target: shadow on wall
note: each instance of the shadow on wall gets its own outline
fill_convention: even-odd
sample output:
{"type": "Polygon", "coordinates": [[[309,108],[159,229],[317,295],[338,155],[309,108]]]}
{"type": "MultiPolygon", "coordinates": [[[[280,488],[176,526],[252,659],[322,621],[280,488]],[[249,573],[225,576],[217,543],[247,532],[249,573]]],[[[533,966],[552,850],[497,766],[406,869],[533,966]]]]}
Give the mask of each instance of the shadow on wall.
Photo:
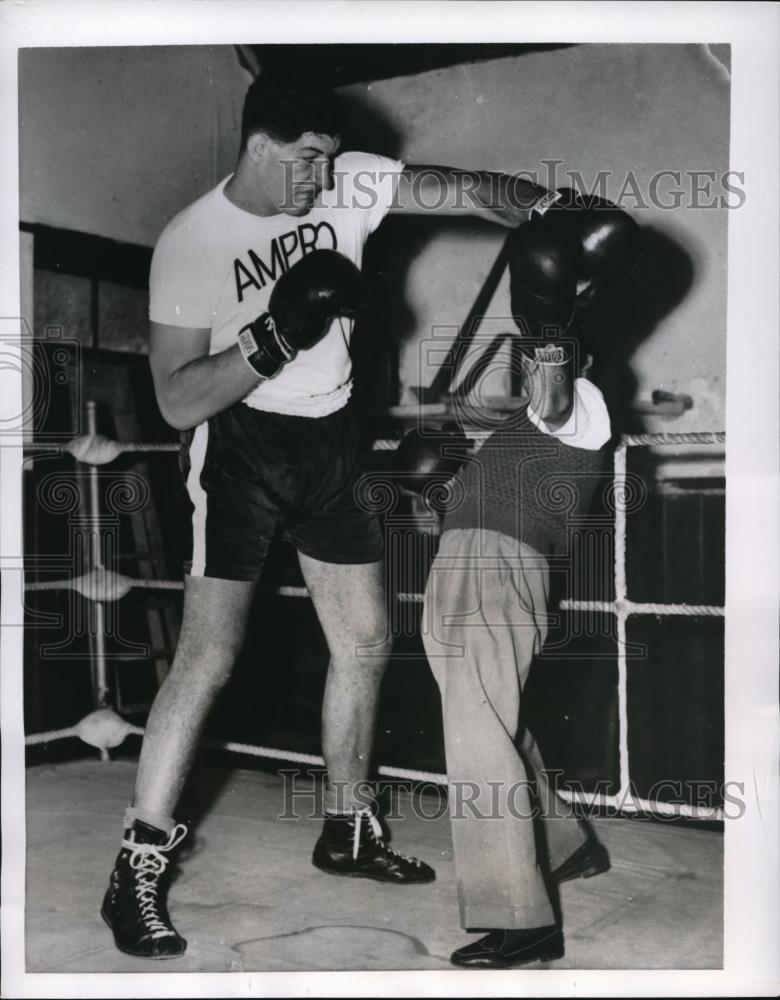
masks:
{"type": "Polygon", "coordinates": [[[345,151],[359,151],[377,154],[393,158],[400,158],[403,139],[402,133],[386,116],[355,93],[339,93],[344,119],[344,127],[342,136],[341,149],[345,151]]]}
{"type": "MultiPolygon", "coordinates": [[[[400,220],[389,217],[368,241],[364,251],[362,271],[369,288],[369,304],[358,319],[351,347],[355,376],[353,404],[369,414],[396,403],[400,396],[399,365],[399,345],[414,327],[414,313],[397,291],[404,286],[405,276],[418,249],[411,247],[407,237],[412,238],[405,225],[409,220],[400,220]],[[398,229],[399,220],[404,228],[398,229]]],[[[402,142],[402,134],[389,119],[356,95],[341,93],[345,124],[340,147],[344,151],[361,151],[395,158],[399,158],[402,142]]]]}
{"type": "MultiPolygon", "coordinates": [[[[419,334],[419,321],[403,292],[415,262],[432,240],[443,231],[466,244],[476,237],[496,240],[496,255],[502,246],[494,225],[475,218],[411,217],[389,217],[369,240],[364,253],[363,270],[371,292],[369,306],[360,319],[353,344],[356,379],[356,403],[374,411],[398,402],[401,394],[399,375],[401,347],[419,334]]],[[[642,226],[642,256],[631,274],[595,309],[585,328],[596,354],[592,377],[604,392],[617,433],[642,432],[645,428],[642,414],[631,410],[638,384],[629,361],[639,345],[652,336],[659,323],[682,303],[693,285],[695,273],[693,259],[686,249],[656,226],[642,226]]],[[[403,136],[395,124],[354,93],[342,94],[346,120],[342,148],[399,157],[403,136]]]]}
{"type": "Polygon", "coordinates": [[[594,350],[594,365],[591,375],[605,395],[616,433],[636,433],[645,430],[642,414],[632,411],[631,405],[636,395],[637,381],[630,364],[632,356],[639,345],[651,337],[660,322],[677,308],[685,299],[693,284],[695,273],[692,256],[681,245],[656,227],[646,225],[642,230],[642,254],[633,271],[595,308],[586,325],[586,333],[594,350]]]}
{"type": "MultiPolygon", "coordinates": [[[[585,329],[596,359],[591,376],[603,391],[612,416],[616,433],[642,432],[645,428],[643,415],[632,409],[638,385],[630,361],[638,346],[651,337],[661,321],[683,302],[692,287],[695,275],[693,259],[683,246],[654,226],[642,227],[643,254],[631,274],[596,307],[589,318],[585,329]]],[[[355,363],[360,396],[371,401],[372,407],[396,403],[401,393],[398,377],[400,348],[417,334],[419,325],[415,313],[401,292],[418,255],[444,229],[467,242],[476,236],[490,237],[496,227],[476,219],[389,218],[369,241],[364,260],[364,271],[371,290],[371,304],[361,319],[355,340],[355,363]]],[[[497,240],[496,255],[502,244],[497,240]]]]}
{"type": "MultiPolygon", "coordinates": [[[[372,401],[373,408],[398,402],[401,390],[399,378],[401,348],[420,334],[420,320],[403,293],[416,261],[428,245],[443,232],[463,244],[462,253],[467,253],[475,238],[495,240],[495,256],[500,252],[504,234],[495,225],[476,218],[459,218],[412,216],[388,216],[367,243],[363,260],[363,272],[370,290],[370,304],[360,319],[353,345],[357,387],[362,385],[361,395],[372,401]]],[[[431,296],[446,299],[447,289],[431,287],[431,296]]],[[[465,313],[456,319],[460,323],[467,318],[465,313]]]]}
{"type": "MultiPolygon", "coordinates": [[[[373,410],[398,402],[401,391],[399,376],[400,348],[419,334],[419,320],[403,293],[416,261],[430,243],[443,232],[463,243],[466,251],[470,240],[477,236],[495,240],[498,255],[503,237],[496,226],[476,218],[389,216],[371,237],[365,248],[362,269],[370,290],[369,306],[359,320],[353,344],[357,400],[364,398],[373,410]]],[[[353,92],[341,95],[346,123],[342,140],[342,149],[369,152],[397,159],[402,154],[403,133],[372,104],[353,92]]]]}

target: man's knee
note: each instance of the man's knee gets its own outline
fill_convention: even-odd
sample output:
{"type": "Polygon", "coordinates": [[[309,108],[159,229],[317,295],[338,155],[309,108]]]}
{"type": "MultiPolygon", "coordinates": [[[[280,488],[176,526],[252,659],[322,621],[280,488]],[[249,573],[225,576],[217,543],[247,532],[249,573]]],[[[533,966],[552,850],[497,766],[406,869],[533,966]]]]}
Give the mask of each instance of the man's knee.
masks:
{"type": "Polygon", "coordinates": [[[334,659],[357,662],[368,667],[383,665],[389,657],[392,650],[393,639],[386,607],[383,599],[371,595],[366,597],[351,620],[341,622],[341,636],[336,649],[332,650],[334,659]]]}
{"type": "Polygon", "coordinates": [[[211,691],[215,693],[221,690],[230,678],[237,657],[240,650],[239,646],[228,647],[212,644],[201,644],[196,648],[185,642],[180,643],[169,677],[173,682],[204,691],[211,691]]]}
{"type": "Polygon", "coordinates": [[[332,651],[331,664],[334,669],[358,671],[363,674],[382,674],[389,660],[392,649],[392,641],[387,632],[360,630],[340,644],[338,649],[332,651]]]}
{"type": "Polygon", "coordinates": [[[355,646],[355,654],[358,660],[367,666],[383,667],[388,660],[392,651],[393,641],[389,620],[383,607],[376,615],[360,629],[355,646]]]}

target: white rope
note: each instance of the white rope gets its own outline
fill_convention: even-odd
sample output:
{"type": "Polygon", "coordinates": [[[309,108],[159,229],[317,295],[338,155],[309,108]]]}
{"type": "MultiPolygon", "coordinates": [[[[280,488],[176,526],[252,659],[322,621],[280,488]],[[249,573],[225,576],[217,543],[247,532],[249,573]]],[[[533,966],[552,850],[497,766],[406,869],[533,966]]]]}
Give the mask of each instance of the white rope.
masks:
{"type": "MultiPolygon", "coordinates": [[[[88,434],[75,437],[65,444],[34,442],[24,447],[33,458],[38,453],[67,452],[80,462],[93,465],[109,464],[124,453],[177,453],[180,447],[177,442],[121,442],[100,434],[88,434]]],[[[622,435],[621,443],[627,447],[695,444],[716,445],[725,443],[725,432],[677,432],[622,435]]],[[[376,439],[371,446],[374,451],[390,451],[398,448],[400,439],[376,439]]],[[[476,440],[483,440],[491,434],[493,430],[467,429],[468,436],[476,440]]]]}
{"type": "Polygon", "coordinates": [[[69,727],[67,728],[32,734],[25,737],[25,746],[31,746],[38,745],[73,737],[78,737],[79,733],[75,727],[69,727]]]}
{"type": "MultiPolygon", "coordinates": [[[[246,755],[322,767],[326,767],[324,758],[320,756],[266,747],[260,747],[249,744],[227,741],[211,740],[206,743],[210,747],[246,755]]],[[[447,781],[446,775],[440,773],[409,769],[397,768],[389,766],[380,766],[377,771],[380,775],[433,784],[442,785],[447,781]]]]}
{"type": "Polygon", "coordinates": [[[117,572],[99,566],[87,573],[77,577],[67,579],[47,581],[33,581],[25,583],[25,590],[34,592],[43,591],[72,590],[95,602],[116,601],[122,598],[134,587],[144,585],[145,581],[137,581],[117,572]]]}
{"type": "Polygon", "coordinates": [[[725,443],[726,437],[725,432],[679,432],[675,433],[657,433],[622,435],[621,443],[629,447],[644,446],[667,445],[700,444],[705,445],[716,445],[725,443]]]}
{"type": "Polygon", "coordinates": [[[121,442],[101,434],[93,433],[75,437],[65,444],[35,442],[26,446],[26,451],[33,456],[39,453],[63,452],[71,454],[77,461],[92,465],[103,465],[112,462],[124,452],[150,452],[177,452],[180,444],[173,442],[143,443],[121,442]]]}
{"type": "MultiPolygon", "coordinates": [[[[29,735],[24,739],[27,746],[38,745],[70,737],[79,737],[85,742],[102,750],[118,746],[129,734],[143,736],[144,730],[127,722],[110,709],[101,709],[87,715],[76,727],[29,735]]],[[[699,819],[723,819],[723,809],[718,807],[691,806],[683,803],[668,803],[635,797],[630,791],[609,795],[597,793],[570,792],[562,790],[558,794],[567,801],[593,807],[618,808],[623,812],[649,812],[666,816],[682,816],[699,819]]],[[[205,744],[212,748],[255,757],[319,767],[325,767],[325,761],[321,756],[231,741],[210,740],[205,744]]],[[[439,786],[447,786],[447,775],[442,773],[380,765],[377,772],[380,776],[439,786]]]]}
{"type": "MultiPolygon", "coordinates": [[[[309,590],[303,586],[294,586],[286,585],[274,588],[272,592],[275,596],[302,598],[310,598],[309,590]]],[[[394,595],[396,600],[403,603],[422,603],[424,599],[424,594],[417,592],[396,592],[394,595]]]]}
{"type": "Polygon", "coordinates": [[[686,803],[671,803],[658,800],[650,800],[634,796],[629,793],[608,795],[596,793],[572,792],[561,790],[556,793],[567,801],[584,806],[591,807],[595,806],[610,809],[617,809],[621,812],[634,813],[650,813],[661,816],[690,818],[700,820],[711,820],[722,821],[724,817],[723,807],[692,806],[686,803]]]}
{"type": "Polygon", "coordinates": [[[614,554],[615,612],[616,619],[618,746],[620,788],[625,788],[629,780],[628,703],[627,688],[628,684],[626,615],[623,609],[627,596],[626,552],[627,520],[626,504],[619,499],[625,497],[627,466],[627,447],[621,443],[616,449],[614,455],[614,490],[616,501],[615,505],[614,554]]]}
{"type": "MultiPolygon", "coordinates": [[[[101,567],[79,577],[47,581],[30,581],[25,583],[25,590],[31,592],[72,590],[93,601],[113,601],[121,599],[132,589],[156,589],[174,591],[181,591],[184,586],[183,581],[152,579],[136,579],[101,567]]],[[[304,598],[310,597],[307,587],[286,585],[274,588],[273,593],[277,596],[304,598]]],[[[423,595],[419,593],[409,593],[405,592],[394,595],[400,602],[422,603],[423,595]]]]}
{"type": "Polygon", "coordinates": [[[678,616],[707,617],[723,617],[725,613],[725,607],[709,605],[665,604],[642,602],[634,602],[627,599],[621,602],[597,601],[590,601],[566,599],[560,601],[559,606],[560,610],[618,614],[618,610],[625,615],[655,615],[678,616]]]}
{"type": "MultiPolygon", "coordinates": [[[[28,747],[76,736],[86,743],[99,749],[104,750],[119,746],[128,735],[144,736],[144,729],[128,722],[110,708],[102,708],[89,713],[75,726],[26,736],[25,742],[28,747]]],[[[321,756],[231,741],[209,740],[206,745],[213,748],[251,756],[321,767],[325,766],[325,759],[321,756]]],[[[446,784],[446,775],[425,771],[381,766],[378,771],[382,775],[420,782],[446,784]]]]}
{"type": "MultiPolygon", "coordinates": [[[[724,810],[642,800],[629,795],[626,634],[627,617],[640,614],[699,616],[724,616],[724,608],[708,605],[668,604],[630,601],[627,596],[626,565],[626,508],[624,503],[615,503],[615,600],[610,602],[569,600],[560,603],[561,610],[612,613],[617,617],[617,647],[620,792],[613,796],[563,793],[563,797],[583,804],[613,806],[628,812],[650,811],[661,815],[690,816],[697,818],[722,818],[724,810]]],[[[72,579],[26,582],[25,589],[29,591],[72,590],[95,602],[117,601],[133,589],[182,590],[183,581],[134,579],[98,565],[88,573],[72,579]]],[[[87,715],[77,726],[28,736],[24,742],[30,746],[76,736],[96,747],[106,756],[107,749],[118,745],[130,734],[143,735],[143,729],[125,722],[108,707],[87,715]]],[[[176,443],[139,444],[118,442],[92,432],[74,439],[65,446],[32,445],[31,452],[67,451],[79,461],[94,466],[111,462],[124,452],[177,452],[179,447],[176,443]]],[[[624,435],[615,452],[615,491],[618,498],[625,492],[627,447],[639,446],[694,444],[713,445],[725,443],[725,433],[695,433],[624,435]]],[[[324,767],[323,757],[228,741],[209,741],[208,746],[248,755],[324,767]]],[[[446,774],[381,766],[378,774],[425,783],[446,784],[446,774]]],[[[279,596],[309,597],[306,587],[283,586],[275,589],[279,596]]],[[[373,442],[374,451],[392,450],[398,447],[399,440],[382,439],[373,442]]],[[[395,596],[398,601],[422,603],[422,594],[401,592],[395,596]]],[[[487,437],[489,432],[476,432],[471,437],[487,437]]]]}
{"type": "MultiPolygon", "coordinates": [[[[121,599],[132,589],[179,591],[184,587],[183,581],[151,579],[145,580],[132,578],[117,572],[100,568],[75,578],[46,581],[30,581],[25,584],[25,590],[33,592],[74,590],[92,601],[115,601],[121,599]]],[[[606,601],[563,599],[558,606],[562,611],[633,615],[685,616],[694,617],[724,617],[725,607],[714,605],[693,605],[678,603],[635,602],[625,598],[622,602],[606,601]]],[[[274,588],[272,592],[275,596],[298,598],[310,598],[307,587],[285,585],[274,588]]],[[[418,592],[397,592],[394,596],[400,603],[423,603],[424,595],[418,592]]]]}

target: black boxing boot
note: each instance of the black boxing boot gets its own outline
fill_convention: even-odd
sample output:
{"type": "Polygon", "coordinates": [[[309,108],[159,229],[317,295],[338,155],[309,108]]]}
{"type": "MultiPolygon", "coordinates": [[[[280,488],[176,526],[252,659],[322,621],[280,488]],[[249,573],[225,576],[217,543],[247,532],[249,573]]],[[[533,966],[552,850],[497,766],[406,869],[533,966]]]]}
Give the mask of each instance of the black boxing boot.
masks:
{"type": "Polygon", "coordinates": [[[185,952],[187,943],[176,931],[171,923],[165,899],[170,875],[168,854],[186,837],[187,827],[180,823],[169,834],[137,819],[125,833],[102,905],[101,916],[112,931],[117,948],[124,953],[144,958],[161,959],[178,957],[185,952]]]}
{"type": "Polygon", "coordinates": [[[330,874],[368,878],[379,881],[400,884],[430,883],[436,877],[433,869],[418,859],[401,855],[387,846],[382,838],[381,825],[368,808],[349,813],[337,814],[326,814],[323,829],[314,850],[312,862],[319,869],[330,874]]]}

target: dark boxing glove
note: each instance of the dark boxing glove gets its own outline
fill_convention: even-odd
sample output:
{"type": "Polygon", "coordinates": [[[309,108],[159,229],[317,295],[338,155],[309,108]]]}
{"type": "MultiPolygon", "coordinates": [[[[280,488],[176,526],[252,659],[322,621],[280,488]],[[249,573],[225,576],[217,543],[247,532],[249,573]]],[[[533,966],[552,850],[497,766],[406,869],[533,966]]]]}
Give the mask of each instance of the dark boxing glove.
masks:
{"type": "Polygon", "coordinates": [[[402,486],[416,493],[423,493],[429,484],[447,482],[458,471],[473,443],[456,423],[446,423],[437,431],[422,431],[416,428],[408,432],[401,441],[394,457],[394,469],[402,486]]]}
{"type": "Polygon", "coordinates": [[[311,347],[325,335],[333,319],[338,315],[352,316],[362,308],[365,302],[365,287],[360,271],[353,262],[334,250],[313,250],[297,262],[277,280],[270,297],[268,311],[239,332],[238,339],[243,358],[263,380],[273,378],[298,352],[311,347]]]}
{"type": "Polygon", "coordinates": [[[588,307],[626,276],[635,264],[640,252],[639,227],[633,219],[615,205],[594,195],[583,196],[571,189],[562,189],[544,196],[530,212],[529,222],[512,232],[509,239],[509,265],[512,314],[522,333],[543,342],[549,338],[575,332],[576,321],[588,307]]]}

